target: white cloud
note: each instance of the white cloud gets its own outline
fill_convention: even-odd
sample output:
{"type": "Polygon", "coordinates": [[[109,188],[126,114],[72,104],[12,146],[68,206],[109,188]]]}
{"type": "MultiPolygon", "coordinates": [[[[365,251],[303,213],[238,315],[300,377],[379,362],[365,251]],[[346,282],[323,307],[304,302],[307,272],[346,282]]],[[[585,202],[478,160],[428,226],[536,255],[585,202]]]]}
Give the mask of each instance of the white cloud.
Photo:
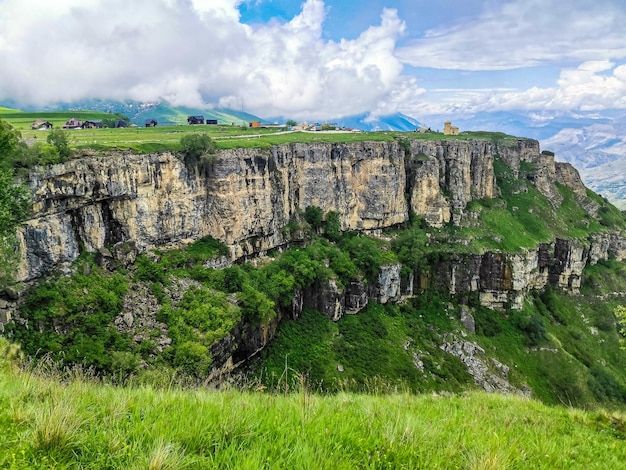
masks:
{"type": "Polygon", "coordinates": [[[562,70],[556,87],[546,88],[533,87],[527,90],[501,93],[484,94],[467,103],[467,108],[475,111],[480,110],[541,110],[564,111],[588,111],[621,108],[626,108],[626,66],[615,67],[612,63],[595,61],[582,63],[576,68],[562,70]]]}
{"type": "Polygon", "coordinates": [[[626,10],[621,2],[578,0],[563,1],[539,0],[510,0],[504,3],[489,2],[483,14],[477,17],[465,18],[453,26],[427,31],[425,37],[412,41],[409,45],[398,50],[398,55],[404,62],[415,66],[463,70],[501,70],[533,66],[567,60],[578,62],[593,60],[603,60],[620,59],[626,57],[626,10]]]}
{"type": "Polygon", "coordinates": [[[322,118],[338,117],[375,110],[394,113],[399,104],[420,93],[414,79],[402,76],[403,66],[395,55],[396,41],[405,31],[405,24],[391,8],[382,10],[380,25],[369,27],[355,40],[327,41],[321,36],[326,9],[323,0],[305,0],[300,14],[285,24],[273,22],[253,27],[241,23],[238,8],[241,0],[69,0],[51,2],[43,0],[0,0],[0,58],[4,71],[0,76],[0,98],[38,105],[89,98],[129,99],[149,101],[165,98],[178,105],[200,106],[206,103],[239,107],[242,102],[247,111],[267,116],[284,115],[298,119],[314,115],[322,118]]]}
{"type": "Polygon", "coordinates": [[[602,111],[612,109],[626,109],[626,65],[620,65],[616,67],[614,63],[606,61],[587,61],[574,68],[567,68],[562,70],[555,86],[543,88],[534,86],[524,90],[505,88],[469,88],[435,89],[429,90],[421,97],[425,102],[412,102],[403,112],[417,117],[427,115],[469,115],[483,111],[527,111],[538,117],[537,112],[548,112],[567,113],[573,115],[577,112],[602,111]]]}

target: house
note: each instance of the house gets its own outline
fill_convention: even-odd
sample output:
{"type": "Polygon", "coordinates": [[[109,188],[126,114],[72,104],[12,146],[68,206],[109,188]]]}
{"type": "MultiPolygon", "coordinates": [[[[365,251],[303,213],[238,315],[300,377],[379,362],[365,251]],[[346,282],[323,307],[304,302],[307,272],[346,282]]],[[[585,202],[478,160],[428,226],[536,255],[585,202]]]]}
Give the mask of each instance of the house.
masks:
{"type": "Polygon", "coordinates": [[[158,123],[156,119],[149,118],[151,119],[145,119],[145,127],[156,127],[158,123]]]}
{"type": "Polygon", "coordinates": [[[71,119],[67,121],[63,127],[65,129],[82,129],[83,123],[83,122],[75,118],[71,118],[71,119]]]}
{"type": "Polygon", "coordinates": [[[188,116],[187,121],[189,125],[204,124],[204,116],[200,115],[196,115],[198,116],[188,116]]]}
{"type": "Polygon", "coordinates": [[[450,121],[446,121],[444,124],[444,132],[443,130],[444,135],[459,135],[459,128],[455,126],[452,126],[450,121]]]}
{"type": "Polygon", "coordinates": [[[253,121],[249,123],[249,127],[252,128],[260,128],[261,126],[261,122],[259,121],[253,121]]]}
{"type": "Polygon", "coordinates": [[[83,128],[88,129],[101,128],[104,126],[103,125],[102,121],[88,120],[87,120],[83,122],[83,128]]]}
{"type": "Polygon", "coordinates": [[[53,124],[51,122],[43,120],[35,120],[30,126],[32,130],[49,130],[53,128],[53,124]]]}
{"type": "Polygon", "coordinates": [[[218,123],[219,122],[215,119],[207,119],[206,122],[207,125],[217,125],[218,123]]]}
{"type": "Polygon", "coordinates": [[[128,123],[126,121],[122,120],[119,120],[115,122],[114,127],[117,128],[126,128],[128,127],[128,123]]]}

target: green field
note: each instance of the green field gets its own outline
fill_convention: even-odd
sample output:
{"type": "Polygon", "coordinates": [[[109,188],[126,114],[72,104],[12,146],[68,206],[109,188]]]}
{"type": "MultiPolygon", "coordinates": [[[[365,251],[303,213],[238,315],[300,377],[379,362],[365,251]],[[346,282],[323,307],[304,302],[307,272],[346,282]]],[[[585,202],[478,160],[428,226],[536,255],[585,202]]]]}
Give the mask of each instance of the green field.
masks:
{"type": "MultiPolygon", "coordinates": [[[[236,125],[197,126],[181,125],[159,126],[152,128],[136,127],[113,129],[86,129],[68,130],[70,145],[75,149],[90,148],[98,150],[128,150],[139,153],[173,150],[178,150],[181,137],[187,133],[206,133],[216,141],[218,149],[243,148],[269,148],[273,145],[292,143],[338,143],[372,141],[393,141],[400,139],[438,140],[443,139],[463,140],[479,138],[483,139],[500,140],[507,138],[506,134],[479,132],[465,133],[458,136],[445,136],[440,133],[419,134],[388,131],[374,132],[284,132],[285,128],[252,128],[236,125]]],[[[67,120],[73,117],[82,120],[118,119],[113,115],[95,111],[24,112],[0,107],[0,119],[6,120],[18,130],[27,142],[32,143],[44,139],[46,131],[34,131],[29,128],[33,121],[38,119],[51,121],[56,129],[61,129],[67,120]]]]}

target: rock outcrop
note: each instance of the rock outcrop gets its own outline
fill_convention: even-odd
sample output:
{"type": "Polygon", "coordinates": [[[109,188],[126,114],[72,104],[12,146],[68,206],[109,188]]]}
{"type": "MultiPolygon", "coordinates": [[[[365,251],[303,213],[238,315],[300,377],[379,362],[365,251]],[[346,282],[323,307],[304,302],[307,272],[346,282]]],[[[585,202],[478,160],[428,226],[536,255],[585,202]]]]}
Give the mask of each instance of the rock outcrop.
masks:
{"type": "Polygon", "coordinates": [[[527,386],[520,389],[514,386],[507,380],[510,368],[494,359],[489,359],[485,354],[485,350],[479,346],[476,342],[468,341],[452,333],[445,336],[440,347],[442,350],[458,358],[463,364],[468,372],[473,378],[476,384],[486,391],[491,393],[494,392],[514,394],[530,397],[530,390],[527,386]]]}

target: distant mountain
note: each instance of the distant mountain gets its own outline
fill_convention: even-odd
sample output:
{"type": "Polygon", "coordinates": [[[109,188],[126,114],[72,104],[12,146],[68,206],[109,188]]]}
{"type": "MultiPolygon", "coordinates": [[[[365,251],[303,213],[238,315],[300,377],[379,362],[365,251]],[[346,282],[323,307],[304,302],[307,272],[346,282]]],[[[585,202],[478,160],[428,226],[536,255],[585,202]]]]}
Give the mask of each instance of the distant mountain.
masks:
{"type": "Polygon", "coordinates": [[[206,109],[182,107],[174,107],[166,103],[158,103],[151,105],[145,105],[131,117],[131,121],[139,125],[143,125],[146,119],[156,119],[161,124],[186,124],[188,115],[202,115],[206,119],[214,119],[218,121],[218,124],[231,125],[242,125],[247,126],[250,121],[264,121],[259,117],[245,112],[224,108],[218,108],[206,109]]]}
{"type": "MultiPolygon", "coordinates": [[[[42,110],[54,111],[59,110],[85,110],[102,111],[110,113],[120,113],[128,116],[133,123],[143,126],[146,118],[156,119],[161,124],[186,124],[188,115],[202,115],[207,119],[216,119],[221,124],[247,125],[251,121],[263,121],[260,117],[245,112],[224,108],[199,108],[175,107],[165,102],[153,103],[143,103],[131,101],[125,101],[121,102],[108,100],[91,99],[68,103],[60,103],[46,107],[42,110]]],[[[0,103],[0,106],[16,107],[26,111],[41,111],[43,108],[21,107],[13,102],[0,103]]]]}
{"type": "Polygon", "coordinates": [[[389,115],[372,118],[369,114],[364,114],[352,116],[336,120],[335,122],[344,127],[359,129],[365,131],[412,131],[420,127],[419,121],[401,113],[397,113],[389,115]]]}

